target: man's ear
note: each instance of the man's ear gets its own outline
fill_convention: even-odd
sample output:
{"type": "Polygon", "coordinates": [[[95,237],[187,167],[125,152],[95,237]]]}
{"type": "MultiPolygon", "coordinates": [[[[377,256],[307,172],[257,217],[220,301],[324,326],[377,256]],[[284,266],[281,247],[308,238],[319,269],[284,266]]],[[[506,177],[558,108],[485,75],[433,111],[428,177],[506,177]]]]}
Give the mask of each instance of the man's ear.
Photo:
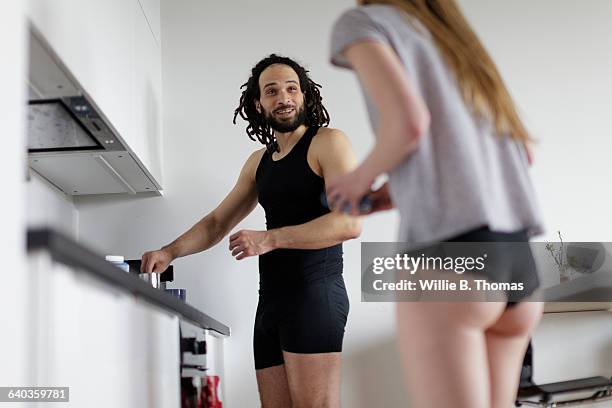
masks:
{"type": "Polygon", "coordinates": [[[259,101],[257,99],[255,102],[255,107],[259,114],[260,113],[261,115],[261,105],[259,101]]]}

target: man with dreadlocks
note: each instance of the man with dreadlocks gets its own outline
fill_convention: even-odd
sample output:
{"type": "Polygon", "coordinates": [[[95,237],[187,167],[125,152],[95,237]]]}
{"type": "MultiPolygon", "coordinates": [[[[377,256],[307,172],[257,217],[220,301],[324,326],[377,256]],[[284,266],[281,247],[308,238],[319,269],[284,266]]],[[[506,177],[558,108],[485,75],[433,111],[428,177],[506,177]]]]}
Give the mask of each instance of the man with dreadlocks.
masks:
{"type": "Polygon", "coordinates": [[[240,230],[230,236],[229,249],[238,261],[250,256],[259,255],[260,286],[254,331],[254,351],[256,374],[263,408],[312,407],[340,407],[340,355],[349,305],[343,278],[342,241],[358,237],[361,230],[361,219],[337,212],[330,212],[320,201],[326,182],[349,172],[354,168],[355,158],[347,138],[341,131],[328,128],[329,115],[322,103],[318,85],[309,78],[308,71],[291,59],[273,54],[256,64],[243,88],[240,103],[234,114],[234,124],[238,115],[249,123],[246,130],[249,137],[266,145],[248,158],[233,189],[220,205],[175,241],[159,250],[145,253],[142,258],[142,269],[146,272],[163,271],[173,259],[205,250],[217,243],[260,203],[265,210],[267,231],[240,230]]]}

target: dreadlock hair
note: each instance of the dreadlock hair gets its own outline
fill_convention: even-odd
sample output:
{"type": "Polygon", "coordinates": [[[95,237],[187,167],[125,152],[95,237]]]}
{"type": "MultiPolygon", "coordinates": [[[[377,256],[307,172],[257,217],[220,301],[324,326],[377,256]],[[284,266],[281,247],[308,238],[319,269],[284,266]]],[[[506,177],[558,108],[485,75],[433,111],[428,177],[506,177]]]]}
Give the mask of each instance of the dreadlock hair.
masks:
{"type": "Polygon", "coordinates": [[[330,121],[328,112],[322,103],[322,99],[319,90],[322,86],[311,80],[306,69],[290,58],[272,54],[257,63],[252,69],[250,79],[239,88],[243,89],[238,106],[234,112],[233,123],[236,124],[236,119],[238,115],[247,122],[246,132],[250,139],[264,144],[269,152],[278,151],[278,147],[271,128],[267,123],[264,113],[259,113],[256,108],[255,103],[260,97],[259,79],[261,74],[265,69],[274,64],[282,64],[291,67],[298,76],[301,90],[304,96],[305,125],[309,127],[314,126],[327,126],[330,121]]]}

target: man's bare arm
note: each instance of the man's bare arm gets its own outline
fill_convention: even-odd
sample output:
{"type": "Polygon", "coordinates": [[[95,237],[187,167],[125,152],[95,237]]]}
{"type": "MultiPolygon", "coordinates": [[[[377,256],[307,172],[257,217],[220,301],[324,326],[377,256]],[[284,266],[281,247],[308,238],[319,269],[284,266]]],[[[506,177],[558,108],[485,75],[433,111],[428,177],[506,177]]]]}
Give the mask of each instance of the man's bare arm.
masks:
{"type": "Polygon", "coordinates": [[[357,237],[361,234],[361,222],[357,217],[336,213],[329,213],[304,224],[279,228],[270,231],[270,235],[271,245],[275,248],[316,249],[329,247],[357,237]]]}
{"type": "MultiPolygon", "coordinates": [[[[285,248],[290,249],[314,249],[325,248],[359,236],[361,232],[361,218],[339,213],[329,213],[303,224],[283,227],[266,231],[241,230],[230,236],[229,248],[237,259],[242,259],[249,256],[260,255],[275,249],[285,248]]],[[[347,137],[339,130],[325,128],[318,132],[325,132],[316,136],[312,141],[311,150],[316,161],[317,169],[325,180],[332,179],[340,175],[348,173],[355,167],[356,160],[347,137]]]]}
{"type": "Polygon", "coordinates": [[[141,271],[146,272],[164,271],[170,262],[176,258],[200,252],[210,248],[222,240],[224,236],[252,211],[257,203],[257,193],[255,183],[255,172],[263,152],[260,150],[252,154],[245,163],[234,187],[221,203],[212,211],[204,217],[187,231],[171,243],[156,251],[146,252],[142,257],[141,271]]]}
{"type": "MultiPolygon", "coordinates": [[[[359,236],[361,232],[361,218],[335,212],[320,217],[301,225],[284,227],[271,231],[271,238],[276,248],[298,248],[311,249],[328,247],[359,236]]],[[[351,171],[356,167],[356,159],[349,141],[345,134],[341,130],[324,128],[320,130],[320,134],[314,138],[311,147],[313,157],[317,159],[318,169],[326,182],[351,171]]]]}

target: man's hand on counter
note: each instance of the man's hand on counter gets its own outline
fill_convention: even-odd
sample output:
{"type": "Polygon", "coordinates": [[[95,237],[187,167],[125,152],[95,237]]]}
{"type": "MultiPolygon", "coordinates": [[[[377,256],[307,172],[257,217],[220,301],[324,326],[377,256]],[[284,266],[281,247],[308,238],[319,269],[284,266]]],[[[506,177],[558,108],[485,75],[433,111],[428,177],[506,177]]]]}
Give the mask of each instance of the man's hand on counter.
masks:
{"type": "Polygon", "coordinates": [[[251,256],[262,255],[275,249],[275,248],[271,241],[269,231],[241,230],[229,236],[229,249],[237,261],[251,256]]]}
{"type": "Polygon", "coordinates": [[[141,273],[150,273],[154,272],[159,273],[165,271],[169,265],[174,259],[168,250],[163,248],[155,251],[150,251],[146,252],[142,255],[141,262],[141,273]]]}

